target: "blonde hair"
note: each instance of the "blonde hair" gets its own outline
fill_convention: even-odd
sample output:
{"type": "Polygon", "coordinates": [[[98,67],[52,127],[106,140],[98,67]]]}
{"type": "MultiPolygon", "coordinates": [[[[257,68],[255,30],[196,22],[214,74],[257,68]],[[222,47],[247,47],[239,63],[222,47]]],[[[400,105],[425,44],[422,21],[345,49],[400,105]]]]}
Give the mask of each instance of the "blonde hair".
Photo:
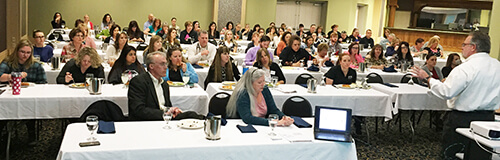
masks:
{"type": "Polygon", "coordinates": [[[91,60],[90,60],[92,69],[93,68],[97,68],[101,65],[102,61],[101,57],[100,57],[95,49],[90,47],[84,47],[84,48],[80,50],[75,58],[75,62],[77,66],[80,66],[81,61],[85,55],[89,56],[91,60]]]}
{"type": "MultiPolygon", "coordinates": [[[[429,40],[429,42],[426,47],[432,48],[430,47],[434,44],[439,44],[439,40],[440,41],[437,37],[431,37],[429,40]]],[[[437,48],[437,45],[436,46],[437,48]]]]}
{"type": "Polygon", "coordinates": [[[14,50],[5,61],[7,62],[8,66],[12,67],[10,68],[18,69],[19,67],[19,58],[18,53],[20,49],[26,46],[30,47],[31,51],[31,54],[24,64],[25,69],[27,69],[32,66],[31,65],[35,63],[35,59],[33,57],[33,44],[27,39],[21,39],[17,44],[14,50]]]}

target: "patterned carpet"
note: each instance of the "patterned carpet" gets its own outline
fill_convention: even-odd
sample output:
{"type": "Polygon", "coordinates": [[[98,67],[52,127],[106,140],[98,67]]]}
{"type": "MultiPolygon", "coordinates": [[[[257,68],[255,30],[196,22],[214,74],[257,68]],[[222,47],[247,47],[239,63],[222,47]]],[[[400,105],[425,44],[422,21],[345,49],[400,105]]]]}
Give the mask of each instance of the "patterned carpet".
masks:
{"type": "MultiPolygon", "coordinates": [[[[395,120],[391,120],[389,126],[387,121],[382,124],[379,117],[378,133],[375,133],[375,118],[365,118],[370,136],[370,143],[366,145],[367,137],[365,128],[361,136],[356,136],[356,143],[358,159],[440,159],[441,132],[436,132],[434,127],[429,129],[429,112],[424,112],[420,122],[415,128],[415,136],[411,135],[410,118],[411,112],[405,111],[402,117],[402,132],[399,132],[399,124],[395,123],[395,120]]],[[[10,159],[18,160],[47,160],[56,159],[62,139],[62,120],[40,120],[42,123],[38,144],[33,147],[28,147],[28,137],[25,125],[20,125],[13,137],[10,154],[10,159]]],[[[2,137],[0,140],[0,159],[5,159],[5,154],[6,134],[3,130],[1,133],[2,137]]]]}

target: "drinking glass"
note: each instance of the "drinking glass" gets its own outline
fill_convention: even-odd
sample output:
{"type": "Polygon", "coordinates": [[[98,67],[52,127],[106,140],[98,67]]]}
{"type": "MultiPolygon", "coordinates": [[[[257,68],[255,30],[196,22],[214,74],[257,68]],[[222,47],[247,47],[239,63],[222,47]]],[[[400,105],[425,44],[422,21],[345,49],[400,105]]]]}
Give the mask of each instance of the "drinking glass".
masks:
{"type": "Polygon", "coordinates": [[[59,35],[60,37],[59,33],[53,33],[54,35],[55,41],[58,41],[59,35]]]}
{"type": "Polygon", "coordinates": [[[182,79],[185,85],[185,88],[188,88],[188,83],[190,78],[190,74],[189,73],[185,73],[182,75],[182,79]]]}
{"type": "Polygon", "coordinates": [[[40,55],[33,55],[35,60],[39,62],[40,60],[40,55]]]}
{"type": "Polygon", "coordinates": [[[90,115],[86,117],[86,123],[87,127],[90,132],[90,137],[86,139],[89,141],[96,141],[97,139],[97,138],[93,136],[94,132],[98,127],[98,117],[94,115],[90,115]]]}
{"type": "Polygon", "coordinates": [[[86,81],[85,82],[87,83],[86,86],[89,86],[91,82],[91,81],[94,77],[94,75],[90,73],[87,73],[86,76],[86,80],[85,78],[86,81]]]}
{"type": "Polygon", "coordinates": [[[164,115],[163,113],[163,118],[166,124],[165,125],[163,128],[164,129],[171,129],[170,124],[169,126],[169,122],[172,118],[172,115],[169,111],[170,107],[166,107],[165,110],[164,115]]]}
{"type": "Polygon", "coordinates": [[[129,73],[128,72],[124,72],[123,74],[122,72],[121,79],[123,84],[126,85],[128,83],[129,79],[129,73]]]}
{"type": "Polygon", "coordinates": [[[277,136],[277,135],[274,131],[274,129],[277,125],[279,120],[279,116],[276,114],[270,114],[268,118],[268,122],[271,129],[271,131],[268,135],[272,137],[277,136]]]}
{"type": "Polygon", "coordinates": [[[274,89],[275,88],[277,87],[278,77],[274,76],[271,78],[271,82],[274,89]]]}

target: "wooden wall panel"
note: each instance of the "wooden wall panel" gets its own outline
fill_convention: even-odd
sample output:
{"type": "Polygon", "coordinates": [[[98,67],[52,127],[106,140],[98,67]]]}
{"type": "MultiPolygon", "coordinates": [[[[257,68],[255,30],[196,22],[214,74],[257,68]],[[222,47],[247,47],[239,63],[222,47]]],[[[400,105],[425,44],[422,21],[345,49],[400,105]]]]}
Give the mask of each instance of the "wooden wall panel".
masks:
{"type": "Polygon", "coordinates": [[[443,47],[444,51],[459,52],[461,52],[461,45],[465,39],[468,35],[468,33],[462,32],[457,32],[435,31],[429,30],[411,29],[389,28],[392,33],[393,33],[402,41],[407,41],[410,45],[414,45],[416,40],[419,38],[423,38],[427,42],[432,36],[436,35],[440,36],[440,43],[443,47]]]}

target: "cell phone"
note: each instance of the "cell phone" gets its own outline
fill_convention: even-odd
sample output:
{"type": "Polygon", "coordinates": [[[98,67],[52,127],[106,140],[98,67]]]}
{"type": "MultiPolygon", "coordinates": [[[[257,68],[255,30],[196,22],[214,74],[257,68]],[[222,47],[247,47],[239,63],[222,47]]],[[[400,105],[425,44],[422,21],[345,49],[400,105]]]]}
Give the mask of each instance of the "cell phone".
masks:
{"type": "Polygon", "coordinates": [[[95,146],[99,146],[100,144],[100,142],[98,141],[92,141],[90,142],[80,142],[79,145],[81,147],[95,146]]]}

